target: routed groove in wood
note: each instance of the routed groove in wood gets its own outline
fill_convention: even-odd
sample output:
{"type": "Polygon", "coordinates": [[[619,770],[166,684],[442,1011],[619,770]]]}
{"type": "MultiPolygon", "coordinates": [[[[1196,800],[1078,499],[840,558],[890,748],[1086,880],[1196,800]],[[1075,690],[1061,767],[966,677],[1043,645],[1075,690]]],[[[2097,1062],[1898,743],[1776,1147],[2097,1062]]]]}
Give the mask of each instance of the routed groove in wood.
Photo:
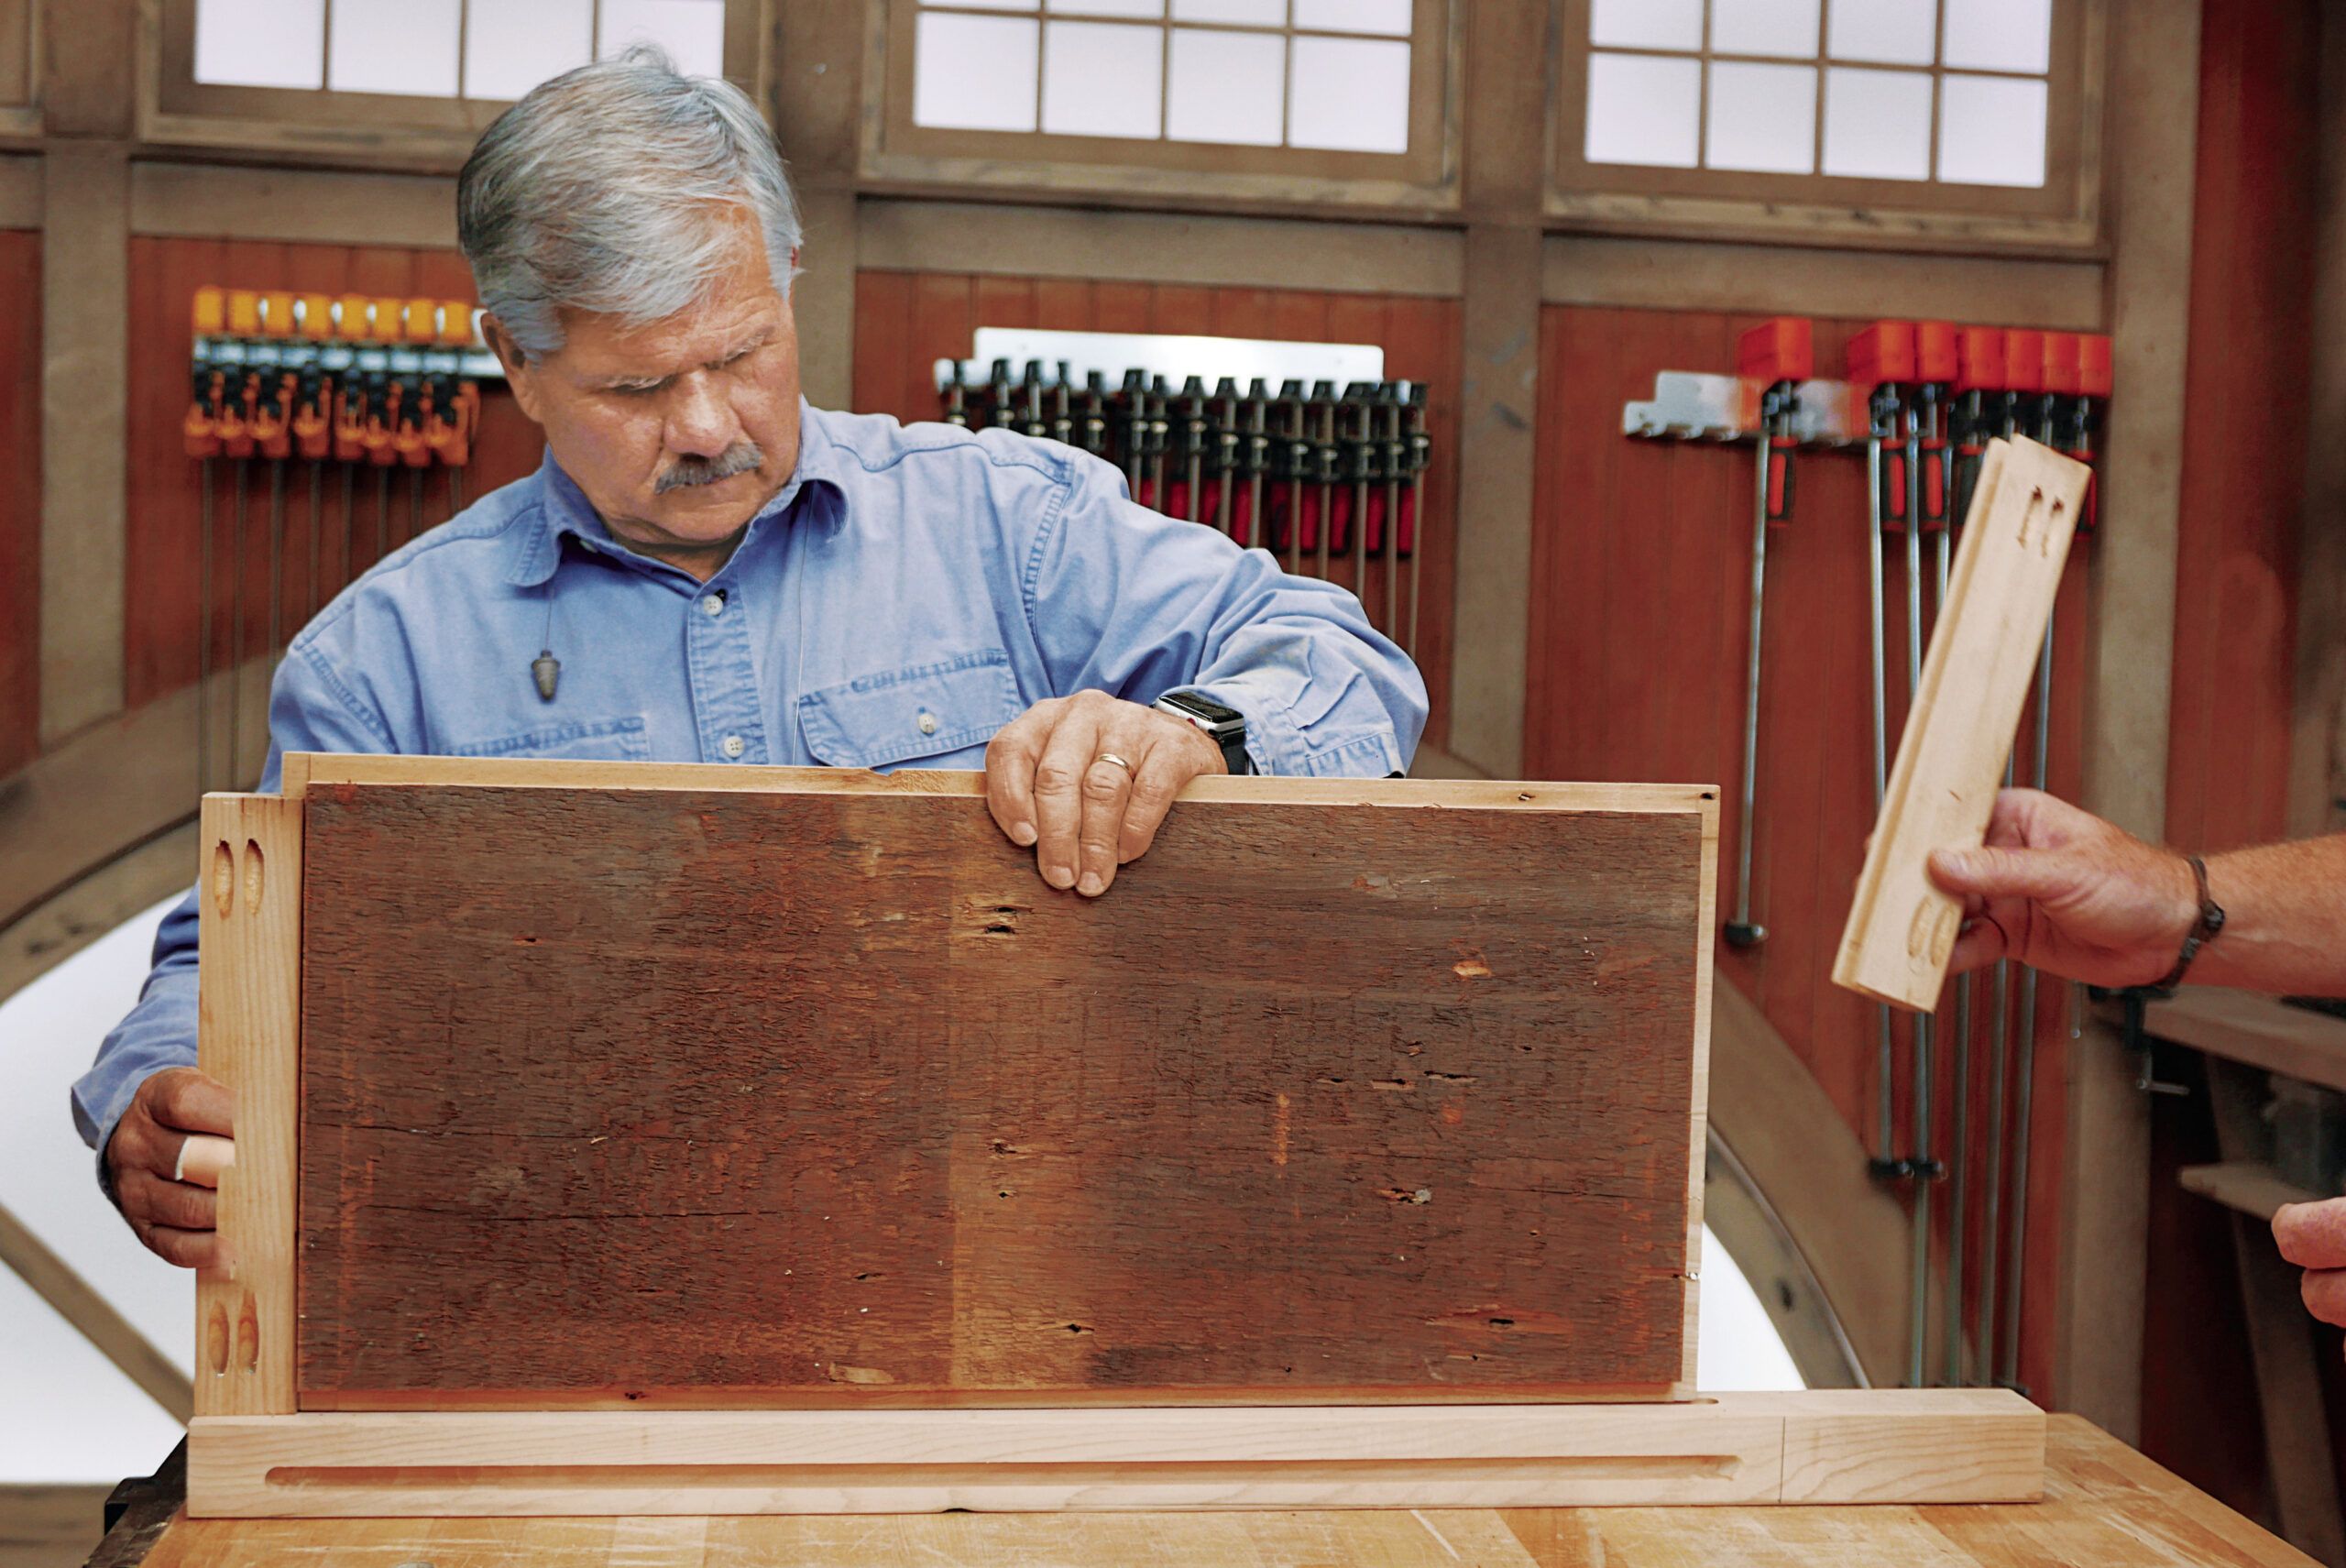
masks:
{"type": "Polygon", "coordinates": [[[1665,1394],[1681,1375],[1702,822],[1694,813],[1369,808],[1222,802],[1178,807],[1152,850],[1096,903],[1048,889],[972,796],[314,785],[305,836],[299,1380],[305,1407],[608,1403],[1116,1402],[1665,1394]]]}

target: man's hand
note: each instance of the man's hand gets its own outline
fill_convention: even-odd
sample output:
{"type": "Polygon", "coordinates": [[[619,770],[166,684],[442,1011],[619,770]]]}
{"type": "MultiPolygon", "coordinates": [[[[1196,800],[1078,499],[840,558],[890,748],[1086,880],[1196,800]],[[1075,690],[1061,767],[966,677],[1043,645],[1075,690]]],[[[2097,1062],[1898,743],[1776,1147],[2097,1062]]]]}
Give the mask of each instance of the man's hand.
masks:
{"type": "Polygon", "coordinates": [[[2346,1324],[2346,1198],[2285,1205],[2275,1212],[2272,1227],[2284,1259],[2306,1270],[2301,1293],[2308,1309],[2318,1318],[2333,1324],[2346,1324]]]}
{"type": "Polygon", "coordinates": [[[216,1174],[232,1151],[225,1146],[232,1132],[232,1097],[225,1086],[194,1068],[174,1068],[159,1071],[142,1082],[107,1144],[105,1158],[122,1211],[141,1242],[168,1262],[184,1267],[209,1267],[221,1261],[216,1228],[216,1174]]]}
{"type": "Polygon", "coordinates": [[[2008,957],[2065,978],[2113,988],[2149,984],[2169,971],[2198,914],[2195,880],[2185,859],[2143,841],[2102,820],[2038,791],[2006,789],[1999,795],[1982,850],[1935,850],[1928,863],[1931,876],[1944,889],[1965,899],[1966,925],[1950,958],[1950,972],[1962,973],[2008,957]]]}
{"type": "Polygon", "coordinates": [[[1051,886],[1095,897],[1112,884],[1118,866],[1146,852],[1177,793],[1195,776],[1228,771],[1219,747],[1193,725],[1144,706],[1090,691],[1040,702],[996,734],[986,751],[988,805],[998,825],[1015,844],[1036,846],[1040,873],[1051,886]]]}

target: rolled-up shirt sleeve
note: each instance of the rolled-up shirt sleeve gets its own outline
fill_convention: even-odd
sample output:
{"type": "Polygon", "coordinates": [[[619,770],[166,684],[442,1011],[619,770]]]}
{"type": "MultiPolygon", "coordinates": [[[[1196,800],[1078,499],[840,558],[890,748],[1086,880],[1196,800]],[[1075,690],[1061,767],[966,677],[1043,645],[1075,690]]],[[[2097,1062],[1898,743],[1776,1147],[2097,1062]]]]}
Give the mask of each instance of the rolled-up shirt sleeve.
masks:
{"type": "MultiPolygon", "coordinates": [[[[137,1005],[103,1041],[93,1066],[70,1091],[76,1130],[99,1156],[100,1180],[104,1185],[104,1150],[141,1083],[158,1070],[196,1064],[198,1020],[198,905],[192,888],[160,923],[152,951],[151,969],[137,1005]]],[[[379,752],[387,750],[381,718],[362,712],[348,685],[338,678],[313,645],[297,644],[281,663],[272,685],[270,720],[271,739],[258,792],[276,793],[280,785],[282,754],[287,751],[379,752]]]]}
{"type": "Polygon", "coordinates": [[[1058,692],[1100,689],[1134,701],[1153,702],[1171,691],[1195,691],[1245,715],[1249,754],[1257,772],[1269,774],[1379,776],[1406,772],[1426,721],[1428,700],[1424,679],[1408,655],[1372,626],[1353,593],[1317,579],[1287,575],[1266,551],[1243,549],[1214,529],[1163,517],[1129,500],[1120,471],[1098,459],[1074,453],[1069,477],[1037,519],[1023,581],[1029,617],[1058,692]]]}

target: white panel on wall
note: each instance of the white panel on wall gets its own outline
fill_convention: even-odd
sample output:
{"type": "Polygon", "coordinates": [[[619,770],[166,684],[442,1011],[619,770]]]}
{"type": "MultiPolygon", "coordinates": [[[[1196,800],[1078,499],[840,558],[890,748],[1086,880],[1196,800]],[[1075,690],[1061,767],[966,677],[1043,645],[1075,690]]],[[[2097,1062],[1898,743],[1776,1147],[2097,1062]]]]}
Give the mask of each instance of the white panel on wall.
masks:
{"type": "Polygon", "coordinates": [[[1942,79],[1939,178],[1943,182],[2034,188],[2045,185],[2049,89],[2043,80],[1948,74],[1942,79]]]}
{"type": "Polygon", "coordinates": [[[1042,130],[1053,134],[1153,139],[1160,134],[1164,30],[1158,27],[1106,23],[1050,21],[1044,26],[1042,130]]]}
{"type": "Polygon", "coordinates": [[[1041,0],[920,0],[922,5],[932,8],[969,8],[1033,12],[1039,9],[1041,0]]]}
{"type": "Polygon", "coordinates": [[[1701,63],[1697,59],[1671,59],[1642,55],[1597,53],[1590,55],[1584,158],[1588,162],[1686,168],[1695,167],[1700,157],[1701,63]]]}
{"type": "Polygon", "coordinates": [[[600,0],[600,34],[598,54],[608,56],[640,41],[660,45],[685,73],[705,76],[723,75],[724,0],[600,0]]]}
{"type": "Polygon", "coordinates": [[[469,98],[516,99],[546,79],[584,64],[592,58],[593,0],[470,0],[466,7],[464,93],[469,98]]]}
{"type": "Polygon", "coordinates": [[[323,85],[325,0],[199,0],[195,18],[193,73],[197,82],[315,90],[323,85]]]}
{"type": "Polygon", "coordinates": [[[327,84],[337,91],[452,97],[458,93],[459,0],[401,0],[395,5],[375,0],[333,0],[327,84]]]}
{"type": "Polygon", "coordinates": [[[1594,46],[1698,51],[1703,48],[1704,0],[1591,0],[1590,41],[1594,46]]]}
{"type": "Polygon", "coordinates": [[[1289,76],[1289,145],[1301,148],[1397,154],[1408,151],[1411,49],[1409,42],[1306,36],[1295,38],[1289,76]]]}
{"type": "Polygon", "coordinates": [[[1715,52],[1811,59],[1817,55],[1820,33],[1821,0],[1711,0],[1711,48],[1715,52]]]}
{"type": "Polygon", "coordinates": [[[1280,144],[1287,43],[1282,36],[1177,27],[1171,33],[1167,135],[1174,140],[1275,146],[1280,144]]]}
{"type": "Polygon", "coordinates": [[[1945,65],[1956,69],[2043,73],[2050,70],[2052,16],[2052,0],[1946,0],[1945,65]]]}
{"type": "Polygon", "coordinates": [[[925,13],[918,17],[915,54],[914,124],[926,127],[1024,132],[1036,130],[1039,24],[1028,18],[925,13]]]}
{"type": "Polygon", "coordinates": [[[1299,28],[1380,34],[1404,38],[1411,32],[1413,0],[1294,0],[1293,25],[1299,28]]]}
{"type": "Polygon", "coordinates": [[[1829,68],[1826,74],[1823,173],[1837,176],[1924,181],[1930,179],[1934,82],[1928,72],[1836,67],[1829,68]]]}
{"type": "Polygon", "coordinates": [[[1813,67],[1716,60],[1710,65],[1710,93],[1704,161],[1708,168],[1740,171],[1806,174],[1814,170],[1816,69],[1813,67]]]}
{"type": "Polygon", "coordinates": [[[1222,23],[1249,26],[1281,27],[1287,22],[1288,0],[1172,0],[1171,16],[1178,22],[1222,23]]]}
{"type": "Polygon", "coordinates": [[[1937,55],[1938,0],[1832,0],[1827,19],[1827,52],[1833,59],[1874,63],[1929,66],[1937,55]]]}
{"type": "Polygon", "coordinates": [[[1161,19],[1166,15],[1166,0],[1048,0],[1048,10],[1055,15],[1161,19]]]}

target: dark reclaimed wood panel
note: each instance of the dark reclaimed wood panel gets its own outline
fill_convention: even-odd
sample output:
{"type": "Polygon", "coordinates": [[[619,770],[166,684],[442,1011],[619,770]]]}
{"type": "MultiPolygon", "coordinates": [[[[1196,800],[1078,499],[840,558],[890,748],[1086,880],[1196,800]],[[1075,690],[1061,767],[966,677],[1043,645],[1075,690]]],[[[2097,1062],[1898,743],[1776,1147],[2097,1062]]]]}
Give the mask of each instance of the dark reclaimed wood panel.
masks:
{"type": "Polygon", "coordinates": [[[1667,1394],[1681,1374],[1702,823],[1696,815],[1191,804],[1097,904],[1049,890],[971,796],[315,785],[306,823],[300,1380],[307,1408],[621,1401],[768,1404],[1667,1394]]]}

